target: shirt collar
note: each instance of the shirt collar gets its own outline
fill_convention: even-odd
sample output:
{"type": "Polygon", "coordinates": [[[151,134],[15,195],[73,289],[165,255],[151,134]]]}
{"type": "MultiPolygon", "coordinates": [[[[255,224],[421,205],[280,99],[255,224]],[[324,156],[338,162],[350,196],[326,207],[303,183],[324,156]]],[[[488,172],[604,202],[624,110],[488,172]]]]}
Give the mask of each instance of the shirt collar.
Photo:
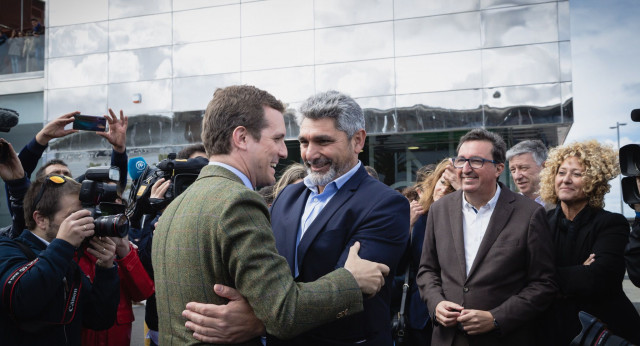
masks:
{"type": "MultiPolygon", "coordinates": [[[[361,165],[360,159],[358,163],[350,170],[344,174],[328,184],[327,183],[327,187],[330,185],[334,185],[336,191],[340,189],[357,171],[361,165]]],[[[308,176],[303,179],[303,183],[313,192],[318,193],[317,186],[313,184],[308,176]]]]}
{"type": "MultiPolygon", "coordinates": [[[[489,209],[491,209],[495,208],[495,206],[497,203],[499,196],[501,192],[501,188],[499,184],[496,184],[497,187],[494,195],[485,206],[482,206],[481,209],[487,207],[488,205],[489,209]]],[[[464,192],[463,191],[463,196],[462,200],[463,204],[463,208],[472,208],[477,214],[477,211],[474,206],[467,202],[466,199],[464,192]]]]}
{"type": "Polygon", "coordinates": [[[39,236],[33,232],[31,232],[34,236],[40,240],[47,246],[49,246],[50,242],[47,241],[39,236]]]}
{"type": "Polygon", "coordinates": [[[209,165],[219,166],[228,169],[241,179],[244,185],[251,190],[254,190],[254,188],[248,177],[239,170],[234,167],[224,163],[215,161],[210,161],[209,165]]]}

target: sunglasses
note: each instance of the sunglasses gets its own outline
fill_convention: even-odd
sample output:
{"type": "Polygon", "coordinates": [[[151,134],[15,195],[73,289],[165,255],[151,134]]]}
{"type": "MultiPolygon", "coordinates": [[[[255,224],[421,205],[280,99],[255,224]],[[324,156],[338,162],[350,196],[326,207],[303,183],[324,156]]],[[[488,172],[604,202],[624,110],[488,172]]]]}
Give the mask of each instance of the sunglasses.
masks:
{"type": "Polygon", "coordinates": [[[68,180],[73,180],[72,178],[67,176],[61,175],[51,175],[46,178],[42,185],[40,190],[35,199],[33,204],[32,205],[32,211],[35,211],[36,209],[37,204],[39,203],[43,196],[46,186],[50,184],[48,183],[50,182],[56,185],[60,185],[64,184],[68,180]]]}

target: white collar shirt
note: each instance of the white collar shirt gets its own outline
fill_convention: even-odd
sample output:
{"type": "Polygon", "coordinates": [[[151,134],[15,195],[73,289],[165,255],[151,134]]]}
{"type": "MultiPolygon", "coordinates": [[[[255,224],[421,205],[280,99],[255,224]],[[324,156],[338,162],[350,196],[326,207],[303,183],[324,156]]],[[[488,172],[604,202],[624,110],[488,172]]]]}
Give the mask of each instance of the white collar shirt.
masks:
{"type": "Polygon", "coordinates": [[[466,274],[468,275],[472,266],[492,215],[499,197],[501,190],[500,186],[498,185],[495,193],[491,200],[485,205],[478,209],[466,201],[466,198],[463,192],[462,204],[463,224],[464,245],[466,268],[466,274]]]}

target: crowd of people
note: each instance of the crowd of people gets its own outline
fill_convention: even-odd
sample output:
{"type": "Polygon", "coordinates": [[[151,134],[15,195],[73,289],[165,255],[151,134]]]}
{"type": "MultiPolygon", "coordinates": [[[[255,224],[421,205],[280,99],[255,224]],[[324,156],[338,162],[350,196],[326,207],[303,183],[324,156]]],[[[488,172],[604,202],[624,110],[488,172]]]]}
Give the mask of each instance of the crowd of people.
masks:
{"type": "MultiPolygon", "coordinates": [[[[640,205],[633,205],[637,215],[631,234],[625,217],[602,209],[610,181],[619,174],[617,152],[593,140],[547,148],[540,140],[525,140],[509,148],[500,136],[484,129],[473,129],[460,138],[455,156],[418,169],[416,184],[400,194],[378,180],[376,171],[358,159],[366,138],[364,114],[354,98],[333,90],[308,97],[298,112],[301,163],[290,165],[276,182],[275,166],[287,156],[282,103],[269,93],[251,86],[233,86],[216,90],[203,116],[202,144],[191,145],[176,155],[178,160],[209,160],[187,191],[167,199],[173,180],[161,178],[152,185],[142,221],[124,237],[95,236],[94,218],[78,200],[83,176],[73,179],[66,163],[55,159],[44,164],[31,183],[31,176],[49,141],[77,131],[63,129],[79,112],[66,114],[47,124],[18,155],[11,148],[9,158],[0,164],[0,173],[8,192],[13,221],[0,238],[0,331],[7,344],[129,345],[131,334],[131,302],[146,299],[146,335],[151,345],[186,345],[202,343],[261,345],[485,345],[568,345],[582,330],[577,314],[582,310],[602,320],[613,334],[640,345],[640,316],[621,288],[626,270],[634,284],[640,283],[640,205]],[[518,192],[499,181],[507,164],[518,192]]],[[[111,165],[118,168],[121,176],[114,180],[122,203],[127,169],[126,141],[127,117],[108,111],[109,131],[99,134],[113,145],[111,165]]]]}
{"type": "Polygon", "coordinates": [[[35,18],[31,20],[32,28],[28,30],[12,29],[4,30],[0,31],[0,74],[6,74],[38,71],[42,71],[44,67],[44,27],[39,20],[35,18]]]}

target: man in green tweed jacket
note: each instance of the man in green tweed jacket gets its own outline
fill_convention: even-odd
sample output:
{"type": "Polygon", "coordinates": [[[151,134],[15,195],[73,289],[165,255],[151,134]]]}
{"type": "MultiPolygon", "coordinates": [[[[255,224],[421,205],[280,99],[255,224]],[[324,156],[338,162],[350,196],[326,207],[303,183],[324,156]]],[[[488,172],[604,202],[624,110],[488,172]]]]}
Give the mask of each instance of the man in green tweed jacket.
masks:
{"type": "MultiPolygon", "coordinates": [[[[253,188],[273,184],[276,164],[287,155],[282,103],[266,92],[251,86],[234,86],[217,90],[204,115],[202,137],[211,164],[203,168],[197,180],[168,206],[160,220],[154,236],[152,256],[154,270],[161,345],[189,345],[201,343],[196,338],[207,340],[185,328],[186,319],[181,316],[186,304],[193,301],[222,304],[227,301],[213,292],[214,283],[236,288],[248,301],[257,316],[264,324],[256,327],[280,338],[289,338],[322,324],[362,311],[362,293],[373,295],[380,289],[389,270],[387,266],[361,259],[357,256],[358,244],[354,246],[344,267],[332,272],[312,283],[297,283],[293,281],[288,264],[277,252],[266,205],[253,188]]],[[[260,339],[247,337],[238,339],[248,345],[260,345],[260,339]]]]}

